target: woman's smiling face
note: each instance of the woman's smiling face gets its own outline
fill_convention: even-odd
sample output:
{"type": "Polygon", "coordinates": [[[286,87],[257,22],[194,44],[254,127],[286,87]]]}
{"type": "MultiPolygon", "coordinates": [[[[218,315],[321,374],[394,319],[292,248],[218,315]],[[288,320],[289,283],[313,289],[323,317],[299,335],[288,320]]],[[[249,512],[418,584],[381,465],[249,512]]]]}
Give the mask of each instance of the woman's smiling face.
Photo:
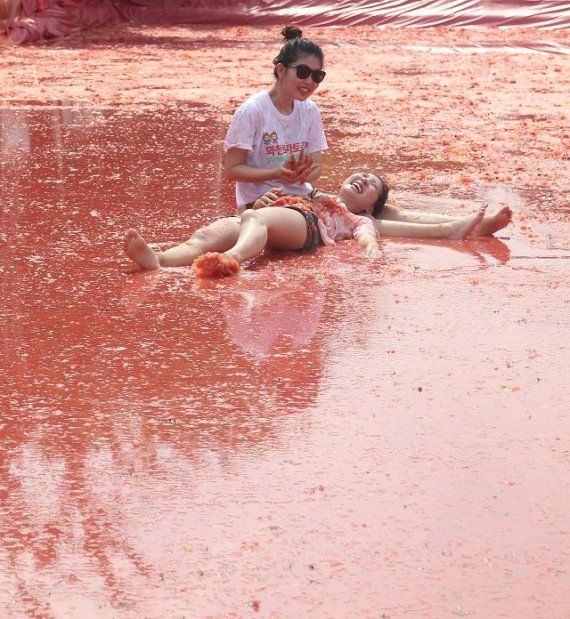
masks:
{"type": "Polygon", "coordinates": [[[351,175],[343,182],[338,193],[339,198],[344,202],[350,211],[357,214],[366,213],[371,214],[374,205],[384,190],[382,182],[375,174],[367,172],[359,172],[351,175]]]}
{"type": "Polygon", "coordinates": [[[304,79],[298,77],[296,67],[300,65],[305,65],[312,71],[317,71],[322,70],[322,64],[319,58],[313,55],[302,55],[295,60],[294,66],[283,67],[282,74],[282,82],[284,87],[292,96],[295,100],[305,100],[310,97],[320,84],[315,82],[310,74],[304,79]]]}

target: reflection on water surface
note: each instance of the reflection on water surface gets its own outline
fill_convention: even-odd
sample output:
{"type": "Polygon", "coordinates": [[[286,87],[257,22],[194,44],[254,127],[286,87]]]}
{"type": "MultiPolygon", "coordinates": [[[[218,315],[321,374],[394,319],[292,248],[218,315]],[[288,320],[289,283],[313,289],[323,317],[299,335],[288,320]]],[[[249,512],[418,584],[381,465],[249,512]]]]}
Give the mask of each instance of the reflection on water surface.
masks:
{"type": "MultiPolygon", "coordinates": [[[[2,330],[3,412],[0,424],[1,551],[0,606],[5,617],[217,616],[223,611],[239,616],[260,606],[276,616],[365,615],[378,607],[377,590],[394,591],[389,608],[410,609],[409,590],[422,590],[420,564],[433,575],[457,566],[487,598],[463,596],[470,608],[491,608],[513,572],[525,590],[530,565],[565,565],[566,557],[523,535],[531,524],[536,535],[563,535],[568,493],[560,492],[558,436],[565,418],[558,398],[566,385],[557,370],[564,339],[543,326],[560,313],[563,295],[544,297],[545,282],[562,287],[559,275],[545,272],[529,284],[527,270],[537,264],[511,262],[509,240],[487,239],[462,243],[385,241],[379,263],[363,263],[358,245],[349,242],[308,255],[263,255],[238,277],[222,282],[197,281],[189,268],[134,274],[120,247],[124,231],[134,225],[160,246],[182,241],[197,224],[233,211],[233,188],[223,180],[219,146],[224,129],[213,109],[181,105],[139,112],[117,108],[84,108],[65,104],[3,109],[0,115],[3,186],[2,233],[2,330]],[[464,566],[489,558],[501,567],[492,577],[464,566]],[[547,528],[535,498],[550,511],[547,528]]],[[[562,599],[558,581],[547,581],[550,600],[562,599]]],[[[342,153],[330,168],[340,172],[342,153]]]]}

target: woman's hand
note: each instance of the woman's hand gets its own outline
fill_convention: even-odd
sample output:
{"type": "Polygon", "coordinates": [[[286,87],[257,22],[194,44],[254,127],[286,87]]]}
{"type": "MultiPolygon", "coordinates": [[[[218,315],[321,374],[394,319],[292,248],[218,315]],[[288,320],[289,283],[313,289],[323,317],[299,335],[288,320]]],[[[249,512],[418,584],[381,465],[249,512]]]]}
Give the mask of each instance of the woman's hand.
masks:
{"type": "Polygon", "coordinates": [[[380,252],[378,244],[376,237],[369,234],[363,234],[358,238],[358,242],[363,249],[365,256],[370,259],[375,259],[380,256],[380,252]]]}
{"type": "Polygon", "coordinates": [[[295,176],[287,182],[292,183],[299,182],[300,184],[304,184],[309,176],[318,168],[318,164],[314,161],[312,156],[301,151],[298,160],[292,154],[286,162],[284,167],[294,172],[295,176]]]}
{"type": "Polygon", "coordinates": [[[368,245],[364,248],[364,253],[367,259],[377,259],[380,255],[380,251],[378,246],[376,242],[375,242],[368,245]]]}
{"type": "Polygon", "coordinates": [[[301,151],[298,159],[292,156],[280,167],[271,169],[253,167],[247,164],[248,151],[237,148],[230,148],[226,154],[225,161],[225,168],[228,179],[236,181],[251,182],[275,181],[291,184],[298,183],[302,184],[310,180],[312,181],[319,177],[322,163],[322,155],[319,151],[309,155],[301,151]]]}
{"type": "Polygon", "coordinates": [[[299,175],[297,171],[292,169],[286,164],[279,168],[274,169],[272,172],[271,178],[277,181],[281,181],[288,184],[293,184],[299,180],[299,175]]]}
{"type": "Polygon", "coordinates": [[[253,203],[253,209],[257,209],[265,207],[272,206],[275,201],[281,196],[282,192],[282,187],[275,187],[265,193],[253,203]]]}

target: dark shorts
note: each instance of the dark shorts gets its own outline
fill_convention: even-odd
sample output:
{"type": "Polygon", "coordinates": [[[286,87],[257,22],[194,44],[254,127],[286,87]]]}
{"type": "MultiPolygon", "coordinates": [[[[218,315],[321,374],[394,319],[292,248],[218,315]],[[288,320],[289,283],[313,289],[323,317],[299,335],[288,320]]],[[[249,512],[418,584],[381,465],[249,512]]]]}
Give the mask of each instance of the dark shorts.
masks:
{"type": "Polygon", "coordinates": [[[320,232],[318,226],[318,219],[315,213],[298,208],[294,206],[288,206],[284,208],[289,208],[302,214],[305,219],[307,226],[307,237],[304,245],[301,249],[301,251],[310,251],[316,249],[322,242],[320,232]]]}

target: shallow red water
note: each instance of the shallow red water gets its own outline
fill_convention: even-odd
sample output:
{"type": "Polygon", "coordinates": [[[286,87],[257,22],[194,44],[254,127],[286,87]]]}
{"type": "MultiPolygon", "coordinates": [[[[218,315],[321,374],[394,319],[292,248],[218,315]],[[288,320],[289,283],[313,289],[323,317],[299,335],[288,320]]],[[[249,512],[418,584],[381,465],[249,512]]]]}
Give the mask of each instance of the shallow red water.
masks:
{"type": "MultiPolygon", "coordinates": [[[[324,183],[334,186],[348,166],[366,165],[387,171],[400,203],[442,212],[465,212],[483,201],[511,204],[516,221],[496,238],[457,242],[383,241],[381,261],[363,266],[358,246],[349,242],[308,255],[262,256],[238,277],[222,282],[197,281],[189,268],[136,275],[120,249],[124,230],[135,225],[159,247],[182,240],[194,226],[231,210],[232,188],[223,181],[219,146],[235,101],[268,81],[261,59],[245,57],[228,89],[216,89],[212,75],[180,72],[189,43],[173,58],[171,42],[194,37],[203,63],[226,67],[232,29],[211,32],[202,46],[194,29],[147,29],[118,41],[112,29],[99,31],[82,67],[80,38],[48,48],[51,66],[31,69],[34,49],[12,49],[0,119],[2,186],[3,406],[0,455],[0,608],[2,617],[320,617],[473,617],[562,619],[570,615],[570,585],[568,361],[570,263],[566,100],[569,92],[567,56],[542,54],[439,54],[419,50],[433,33],[407,34],[415,50],[393,49],[387,31],[341,30],[346,44],[323,41],[330,50],[330,86],[319,96],[332,147],[324,183]],[[469,84],[486,82],[490,65],[503,77],[497,92],[475,96],[474,114],[464,112],[469,84]],[[345,75],[357,56],[365,73],[381,60],[386,82],[366,78],[351,86],[345,75]],[[164,90],[151,89],[140,77],[139,69],[164,90]],[[539,101],[529,89],[537,86],[548,75],[539,101]],[[144,61],[137,70],[125,60],[139,55],[144,61]]],[[[441,46],[454,46],[453,33],[439,32],[441,46]]]]}

